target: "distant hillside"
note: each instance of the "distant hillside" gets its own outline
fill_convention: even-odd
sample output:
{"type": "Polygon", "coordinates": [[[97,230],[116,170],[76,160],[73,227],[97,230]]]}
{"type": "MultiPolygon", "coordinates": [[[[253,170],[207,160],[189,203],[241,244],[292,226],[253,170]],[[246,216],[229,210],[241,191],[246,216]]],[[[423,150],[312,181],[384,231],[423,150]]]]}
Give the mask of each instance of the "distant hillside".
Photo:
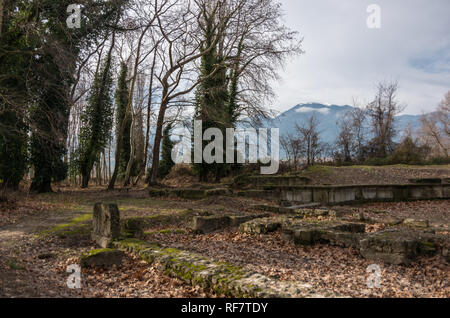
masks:
{"type": "MultiPolygon", "coordinates": [[[[307,103],[305,104],[300,104],[272,119],[266,120],[264,126],[272,128],[280,128],[280,135],[282,136],[289,133],[294,134],[295,132],[295,127],[298,122],[299,126],[314,114],[320,123],[319,129],[322,140],[329,143],[334,143],[339,130],[337,124],[339,118],[354,107],[346,105],[342,106],[336,105],[329,105],[317,103],[307,103]]],[[[412,127],[418,127],[420,124],[420,115],[402,115],[397,117],[396,126],[398,130],[400,137],[402,132],[410,125],[412,127]]]]}

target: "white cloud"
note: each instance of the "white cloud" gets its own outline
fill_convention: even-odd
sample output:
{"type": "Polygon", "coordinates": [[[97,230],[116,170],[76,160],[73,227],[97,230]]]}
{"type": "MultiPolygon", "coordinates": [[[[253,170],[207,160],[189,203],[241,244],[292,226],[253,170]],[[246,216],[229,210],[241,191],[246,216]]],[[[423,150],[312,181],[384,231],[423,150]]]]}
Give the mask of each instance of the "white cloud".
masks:
{"type": "Polygon", "coordinates": [[[296,110],[297,113],[314,112],[318,112],[322,114],[327,115],[330,111],[330,109],[326,108],[315,108],[305,107],[301,107],[296,110]]]}
{"type": "Polygon", "coordinates": [[[286,22],[291,28],[299,31],[304,38],[304,49],[307,53],[296,59],[290,60],[282,74],[282,80],[274,85],[278,98],[276,105],[277,110],[283,111],[301,102],[306,102],[310,100],[329,101],[333,104],[351,104],[354,97],[367,101],[373,97],[376,83],[385,80],[398,80],[400,87],[398,100],[407,106],[405,113],[419,114],[423,111],[433,111],[450,87],[450,61],[448,52],[450,52],[450,20],[448,16],[450,9],[450,1],[446,0],[376,0],[381,8],[381,29],[368,29],[366,23],[369,14],[365,10],[374,0],[349,0],[345,1],[325,0],[279,0],[283,3],[286,14],[286,22]]]}

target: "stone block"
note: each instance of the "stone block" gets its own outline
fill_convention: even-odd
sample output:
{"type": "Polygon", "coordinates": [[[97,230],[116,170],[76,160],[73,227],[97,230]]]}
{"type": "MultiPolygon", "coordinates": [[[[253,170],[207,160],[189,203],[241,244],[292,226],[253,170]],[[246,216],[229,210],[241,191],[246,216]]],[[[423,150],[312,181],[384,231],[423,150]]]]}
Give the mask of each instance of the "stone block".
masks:
{"type": "Polygon", "coordinates": [[[282,221],[276,218],[264,218],[262,219],[258,219],[241,224],[240,229],[241,233],[252,234],[266,234],[277,231],[282,225],[282,221]]]}
{"type": "Polygon", "coordinates": [[[122,261],[125,254],[121,251],[113,249],[102,249],[100,250],[94,250],[88,253],[84,254],[81,258],[81,267],[85,268],[96,267],[100,267],[107,268],[114,265],[118,266],[122,264],[122,261]]]}
{"type": "Polygon", "coordinates": [[[229,216],[230,220],[230,226],[234,228],[236,228],[240,227],[241,224],[248,222],[255,219],[265,218],[269,216],[268,214],[260,214],[262,215],[258,215],[240,216],[229,216]]]}
{"type": "Polygon", "coordinates": [[[429,221],[427,220],[420,220],[410,219],[406,219],[403,221],[403,225],[410,227],[417,228],[429,228],[429,221]]]}
{"type": "Polygon", "coordinates": [[[93,223],[93,227],[92,238],[100,247],[105,248],[110,247],[112,242],[120,237],[120,213],[117,204],[108,204],[98,203],[94,205],[93,223]]]}
{"type": "Polygon", "coordinates": [[[357,223],[337,222],[332,222],[328,221],[324,222],[318,222],[294,221],[284,227],[282,231],[282,239],[300,245],[312,245],[322,243],[345,247],[359,247],[359,242],[362,237],[365,230],[365,225],[357,223]]]}
{"type": "Polygon", "coordinates": [[[396,229],[391,229],[372,234],[360,241],[360,251],[362,256],[367,259],[376,261],[380,260],[390,264],[399,265],[408,265],[413,261],[414,261],[419,253],[419,245],[417,239],[408,235],[404,231],[400,231],[396,229]]]}
{"type": "Polygon", "coordinates": [[[193,230],[197,233],[204,234],[216,231],[217,230],[225,228],[230,226],[231,222],[230,217],[226,216],[211,216],[201,217],[197,216],[193,218],[193,230]]]}

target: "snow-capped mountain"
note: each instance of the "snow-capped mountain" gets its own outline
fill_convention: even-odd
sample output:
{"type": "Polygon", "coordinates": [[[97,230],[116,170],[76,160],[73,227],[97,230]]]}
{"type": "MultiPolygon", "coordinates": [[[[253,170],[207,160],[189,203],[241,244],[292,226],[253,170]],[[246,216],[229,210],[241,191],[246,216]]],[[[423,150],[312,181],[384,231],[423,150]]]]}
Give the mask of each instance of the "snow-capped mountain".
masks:
{"type": "MultiPolygon", "coordinates": [[[[296,123],[300,125],[309,119],[313,115],[318,119],[320,135],[324,142],[334,143],[339,131],[338,124],[339,118],[349,111],[354,107],[347,105],[342,106],[317,103],[307,103],[297,105],[289,110],[272,119],[267,120],[264,124],[264,126],[274,128],[280,128],[280,135],[295,134],[296,123]]],[[[420,116],[410,115],[402,115],[397,117],[396,126],[399,133],[399,137],[401,137],[402,133],[409,125],[413,128],[419,127],[420,123],[420,116]]]]}

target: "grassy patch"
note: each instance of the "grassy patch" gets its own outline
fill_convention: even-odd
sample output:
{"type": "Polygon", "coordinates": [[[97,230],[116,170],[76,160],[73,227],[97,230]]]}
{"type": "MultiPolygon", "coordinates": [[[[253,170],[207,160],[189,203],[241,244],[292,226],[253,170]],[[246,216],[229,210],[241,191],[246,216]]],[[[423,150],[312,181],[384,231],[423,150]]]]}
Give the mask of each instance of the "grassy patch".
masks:
{"type": "Polygon", "coordinates": [[[180,235],[188,233],[187,232],[187,231],[183,229],[162,229],[164,230],[152,231],[148,231],[143,234],[148,235],[153,235],[160,234],[165,235],[172,234],[176,234],[180,235]]]}
{"type": "Polygon", "coordinates": [[[303,174],[306,175],[318,174],[331,175],[333,172],[332,167],[328,166],[316,165],[312,166],[311,166],[306,169],[303,174]]]}
{"type": "Polygon", "coordinates": [[[60,224],[51,228],[38,233],[38,236],[44,237],[46,236],[50,236],[54,235],[61,238],[69,236],[77,236],[86,235],[90,233],[91,225],[87,223],[92,220],[93,216],[92,214],[84,214],[78,216],[74,218],[68,223],[60,224]]]}

